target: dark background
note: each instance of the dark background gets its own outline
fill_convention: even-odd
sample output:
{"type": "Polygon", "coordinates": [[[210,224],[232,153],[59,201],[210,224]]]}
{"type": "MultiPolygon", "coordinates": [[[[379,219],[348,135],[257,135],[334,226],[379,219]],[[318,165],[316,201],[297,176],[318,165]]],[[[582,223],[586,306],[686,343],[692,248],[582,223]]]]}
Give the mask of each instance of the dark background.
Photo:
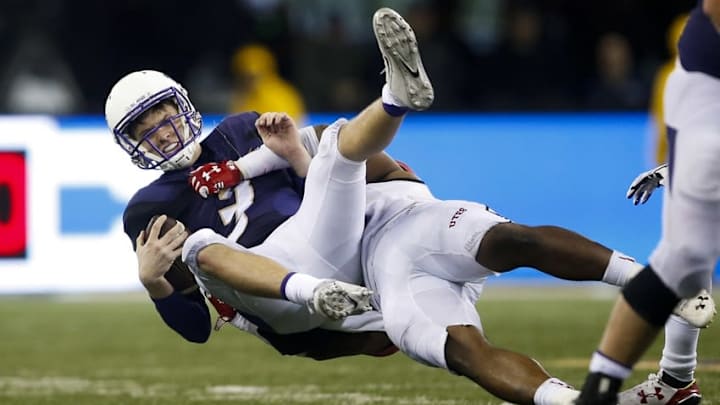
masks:
{"type": "Polygon", "coordinates": [[[417,33],[424,62],[436,89],[435,111],[546,111],[647,110],[652,80],[659,66],[669,58],[666,32],[672,19],[690,9],[696,1],[616,0],[594,1],[560,0],[533,1],[511,0],[398,0],[392,1],[336,0],[138,0],[116,1],[88,0],[0,0],[0,113],[46,112],[55,114],[102,113],[106,95],[114,82],[129,71],[147,68],[162,70],[186,85],[201,111],[225,113],[233,81],[230,61],[235,50],[246,43],[266,44],[278,59],[279,73],[301,92],[308,111],[352,111],[380,94],[382,62],[371,31],[371,15],[379,6],[392,6],[407,18],[417,33]],[[609,79],[602,68],[602,53],[612,58],[620,73],[609,79]]]}

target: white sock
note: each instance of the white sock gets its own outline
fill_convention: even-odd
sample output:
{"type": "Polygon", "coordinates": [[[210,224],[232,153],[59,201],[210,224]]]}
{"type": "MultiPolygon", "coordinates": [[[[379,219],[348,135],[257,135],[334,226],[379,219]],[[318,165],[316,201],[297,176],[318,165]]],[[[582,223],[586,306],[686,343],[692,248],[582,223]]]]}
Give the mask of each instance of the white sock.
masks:
{"type": "Polygon", "coordinates": [[[645,267],[643,265],[635,261],[635,259],[618,251],[614,250],[612,254],[602,279],[603,282],[621,287],[625,285],[638,273],[645,267]]]}
{"type": "Polygon", "coordinates": [[[632,373],[632,369],[606,356],[598,351],[595,351],[592,356],[589,368],[589,372],[597,372],[613,377],[624,380],[632,373]]]}
{"type": "Polygon", "coordinates": [[[384,104],[388,104],[400,107],[409,107],[406,105],[394,95],[391,92],[388,84],[386,82],[382,89],[382,95],[381,99],[384,104]]]}
{"type": "Polygon", "coordinates": [[[534,404],[539,405],[552,405],[569,404],[579,395],[579,391],[575,390],[571,386],[556,378],[550,378],[542,383],[535,392],[533,399],[534,404]]]}
{"type": "Polygon", "coordinates": [[[282,282],[282,294],[287,300],[304,306],[308,301],[312,300],[315,287],[319,284],[322,280],[306,274],[298,273],[289,273],[282,282]]]}
{"type": "Polygon", "coordinates": [[[675,315],[671,315],[665,326],[665,342],[660,362],[660,366],[663,372],[681,381],[692,381],[694,378],[694,371],[697,365],[697,347],[700,330],[692,326],[681,318],[675,315]]]}

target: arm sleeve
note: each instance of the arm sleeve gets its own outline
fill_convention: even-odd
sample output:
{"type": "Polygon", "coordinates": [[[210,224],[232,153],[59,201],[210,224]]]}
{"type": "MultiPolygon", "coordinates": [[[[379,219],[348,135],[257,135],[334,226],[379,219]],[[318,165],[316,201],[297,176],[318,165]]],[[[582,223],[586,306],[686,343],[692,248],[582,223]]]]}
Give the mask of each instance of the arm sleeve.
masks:
{"type": "Polygon", "coordinates": [[[202,295],[198,290],[186,296],[176,291],[169,296],[161,299],[153,299],[156,309],[166,324],[188,341],[196,343],[203,343],[208,340],[211,330],[211,319],[209,311],[202,295]]]}
{"type": "MultiPolygon", "coordinates": [[[[249,179],[261,176],[275,170],[279,170],[289,168],[290,164],[284,159],[276,154],[264,145],[248,153],[236,160],[236,164],[242,173],[244,179],[249,179]]],[[[319,142],[316,135],[315,128],[310,126],[299,129],[301,141],[312,158],[317,154],[317,151],[319,142]]]]}

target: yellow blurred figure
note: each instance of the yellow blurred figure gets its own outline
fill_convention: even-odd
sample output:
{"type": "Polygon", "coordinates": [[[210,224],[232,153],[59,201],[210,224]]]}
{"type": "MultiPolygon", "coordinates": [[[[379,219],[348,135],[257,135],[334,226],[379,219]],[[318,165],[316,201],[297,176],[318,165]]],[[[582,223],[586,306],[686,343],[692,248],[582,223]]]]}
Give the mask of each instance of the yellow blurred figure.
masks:
{"type": "Polygon", "coordinates": [[[234,54],[232,60],[232,71],[234,78],[234,85],[231,99],[230,112],[255,111],[260,113],[269,112],[286,112],[298,123],[304,122],[305,116],[305,107],[304,102],[298,90],[290,83],[281,77],[278,72],[276,58],[268,48],[262,45],[254,44],[240,47],[234,54]]]}
{"type": "Polygon", "coordinates": [[[678,52],[677,45],[682,31],[689,17],[686,13],[675,18],[669,27],[667,33],[667,43],[670,54],[670,58],[661,66],[656,74],[654,79],[650,105],[652,118],[656,129],[656,153],[655,155],[656,163],[663,163],[667,161],[667,152],[668,147],[667,143],[666,130],[663,112],[663,92],[668,76],[674,67],[678,52]]]}

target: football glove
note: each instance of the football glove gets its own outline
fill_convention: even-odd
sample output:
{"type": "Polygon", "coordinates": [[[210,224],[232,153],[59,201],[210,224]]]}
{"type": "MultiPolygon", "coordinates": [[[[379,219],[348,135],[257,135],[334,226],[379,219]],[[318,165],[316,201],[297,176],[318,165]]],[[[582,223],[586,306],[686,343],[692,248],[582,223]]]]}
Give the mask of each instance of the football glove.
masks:
{"type": "Polygon", "coordinates": [[[188,180],[190,185],[201,197],[206,198],[212,194],[217,194],[224,189],[231,188],[242,182],[243,178],[242,173],[233,160],[226,160],[219,163],[215,162],[205,164],[191,171],[188,180]]]}
{"type": "Polygon", "coordinates": [[[642,173],[635,178],[628,189],[626,196],[628,199],[633,198],[633,205],[643,204],[648,201],[654,190],[665,185],[665,180],[668,175],[668,168],[666,163],[649,171],[642,173]]]}
{"type": "Polygon", "coordinates": [[[348,316],[373,310],[369,302],[372,292],[367,288],[334,280],[324,280],[314,288],[312,300],[308,302],[308,307],[312,313],[320,313],[329,318],[335,320],[344,318],[348,316]]]}
{"type": "Polygon", "coordinates": [[[205,296],[215,309],[218,313],[218,317],[215,322],[214,329],[216,331],[220,330],[225,324],[233,321],[239,313],[235,309],[221,300],[205,292],[205,296]]]}

